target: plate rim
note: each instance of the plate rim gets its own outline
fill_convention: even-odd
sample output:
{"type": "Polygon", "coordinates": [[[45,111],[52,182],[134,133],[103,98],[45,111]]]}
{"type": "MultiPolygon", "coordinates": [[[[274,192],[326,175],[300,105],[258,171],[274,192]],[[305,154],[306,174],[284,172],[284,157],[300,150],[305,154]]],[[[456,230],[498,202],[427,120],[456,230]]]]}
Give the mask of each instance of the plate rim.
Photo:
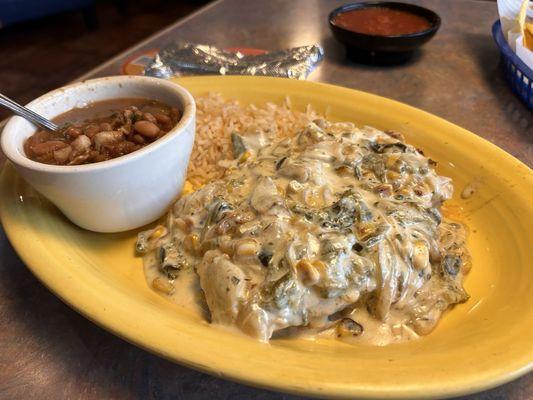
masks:
{"type": "MultiPolygon", "coordinates": [[[[108,315],[106,319],[94,311],[90,311],[86,305],[72,302],[72,293],[67,293],[57,288],[54,282],[48,282],[41,270],[33,265],[28,254],[22,251],[24,244],[20,237],[16,237],[14,225],[4,222],[10,218],[6,213],[6,202],[2,201],[0,205],[0,218],[7,237],[18,255],[26,266],[39,281],[66,304],[96,324],[129,342],[143,349],[169,360],[209,374],[252,386],[310,396],[322,396],[326,395],[338,398],[380,398],[384,396],[383,390],[379,388],[344,386],[333,387],[319,384],[312,387],[294,387],[270,382],[266,380],[258,379],[257,375],[246,373],[237,374],[216,370],[188,358],[186,352],[180,357],[173,356],[129,332],[125,332],[115,325],[108,315]]],[[[360,96],[369,96],[377,101],[393,102],[395,107],[399,107],[417,113],[422,113],[427,117],[435,119],[453,129],[459,131],[492,152],[496,152],[500,157],[512,166],[523,168],[528,171],[527,180],[531,186],[533,182],[533,174],[527,165],[487,140],[438,116],[400,102],[373,94],[330,84],[306,81],[289,81],[301,84],[350,92],[356,92],[360,96]]],[[[468,394],[492,388],[513,380],[533,370],[533,362],[520,368],[508,371],[489,381],[485,379],[473,380],[468,384],[454,388],[444,387],[426,391],[421,395],[416,388],[390,393],[386,396],[393,398],[434,398],[449,397],[468,394]]],[[[272,80],[288,82],[283,78],[249,77],[219,77],[210,76],[179,78],[177,82],[211,79],[236,80],[243,81],[260,79],[264,81],[272,80]]],[[[0,181],[0,194],[3,199],[6,192],[5,181],[9,178],[8,174],[13,174],[18,177],[13,165],[7,161],[2,169],[0,181]]]]}

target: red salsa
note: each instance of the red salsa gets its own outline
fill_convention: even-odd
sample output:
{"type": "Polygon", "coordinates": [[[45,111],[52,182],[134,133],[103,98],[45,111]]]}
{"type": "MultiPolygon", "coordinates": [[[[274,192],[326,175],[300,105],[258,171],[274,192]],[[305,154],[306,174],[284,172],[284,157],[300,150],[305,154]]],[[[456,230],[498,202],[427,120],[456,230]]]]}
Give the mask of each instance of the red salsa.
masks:
{"type": "Polygon", "coordinates": [[[396,10],[384,7],[369,7],[360,9],[350,10],[336,15],[333,22],[338,26],[351,31],[370,35],[385,36],[393,36],[416,33],[429,29],[431,25],[427,19],[412,13],[400,10],[396,10]]]}

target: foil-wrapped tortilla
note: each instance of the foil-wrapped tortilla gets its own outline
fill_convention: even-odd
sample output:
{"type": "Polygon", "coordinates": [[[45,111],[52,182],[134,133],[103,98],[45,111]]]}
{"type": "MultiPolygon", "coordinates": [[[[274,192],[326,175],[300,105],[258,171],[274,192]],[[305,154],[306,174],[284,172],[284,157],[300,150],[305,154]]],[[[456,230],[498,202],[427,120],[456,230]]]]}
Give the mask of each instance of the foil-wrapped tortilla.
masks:
{"type": "Polygon", "coordinates": [[[296,79],[305,79],[323,58],[323,49],[317,45],[304,46],[284,50],[274,51],[258,55],[245,55],[239,52],[229,52],[213,46],[178,42],[173,42],[160,50],[152,62],[144,71],[144,75],[162,78],[169,78],[173,76],[192,75],[250,75],[284,77],[296,79]]]}

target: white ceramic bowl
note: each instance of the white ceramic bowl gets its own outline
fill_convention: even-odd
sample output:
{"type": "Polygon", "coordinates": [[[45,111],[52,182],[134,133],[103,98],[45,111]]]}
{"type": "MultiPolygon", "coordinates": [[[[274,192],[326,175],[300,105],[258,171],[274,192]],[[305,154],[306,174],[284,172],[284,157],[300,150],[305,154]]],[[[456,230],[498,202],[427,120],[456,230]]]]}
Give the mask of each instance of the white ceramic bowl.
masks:
{"type": "Polygon", "coordinates": [[[172,201],[181,191],[186,175],[187,167],[195,136],[195,104],[192,95],[182,87],[174,83],[156,78],[133,76],[117,76],[89,80],[69,85],[46,94],[28,104],[29,108],[48,118],[53,118],[75,107],[82,107],[92,102],[117,98],[144,98],[158,100],[182,110],[182,117],[178,124],[163,137],[139,150],[119,158],[97,163],[75,166],[56,166],[35,162],[26,157],[23,148],[24,141],[36,131],[36,127],[21,117],[12,117],[4,128],[1,139],[2,150],[23,178],[53,203],[73,222],[83,228],[100,232],[117,232],[133,229],[154,221],[165,212],[172,201]]]}

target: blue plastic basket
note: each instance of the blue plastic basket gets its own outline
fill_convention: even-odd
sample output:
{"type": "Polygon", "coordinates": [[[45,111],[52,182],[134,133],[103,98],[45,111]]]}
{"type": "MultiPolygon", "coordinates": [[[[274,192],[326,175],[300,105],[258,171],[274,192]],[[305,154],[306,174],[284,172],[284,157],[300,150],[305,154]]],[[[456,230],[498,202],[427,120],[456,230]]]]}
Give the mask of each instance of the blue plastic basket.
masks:
{"type": "Polygon", "coordinates": [[[494,39],[500,50],[502,59],[502,67],[507,81],[513,92],[526,104],[529,109],[533,109],[533,70],[528,67],[514,52],[509,45],[503,34],[500,21],[498,20],[493,24],[492,31],[494,39]]]}

